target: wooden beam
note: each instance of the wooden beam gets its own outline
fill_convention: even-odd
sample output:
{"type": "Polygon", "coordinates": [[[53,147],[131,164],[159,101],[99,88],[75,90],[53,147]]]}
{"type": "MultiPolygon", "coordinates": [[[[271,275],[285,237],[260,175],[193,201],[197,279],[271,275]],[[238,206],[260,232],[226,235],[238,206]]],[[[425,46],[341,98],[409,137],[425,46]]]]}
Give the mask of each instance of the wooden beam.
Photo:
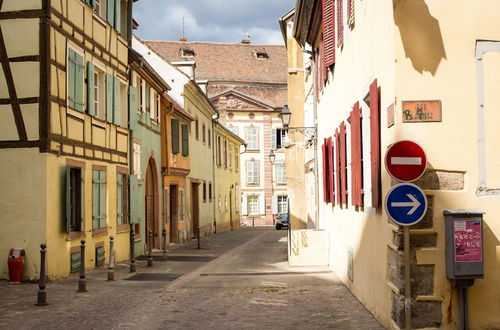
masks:
{"type": "Polygon", "coordinates": [[[0,12],[0,20],[13,19],[24,19],[37,18],[41,18],[43,15],[43,10],[22,10],[16,11],[0,12]]]}
{"type": "MultiPolygon", "coordinates": [[[[37,97],[32,97],[28,98],[19,98],[18,101],[19,104],[36,104],[39,102],[39,98],[37,97]]],[[[0,105],[4,105],[11,104],[12,100],[9,98],[1,98],[0,101],[0,105]]]]}
{"type": "Polygon", "coordinates": [[[30,56],[25,56],[13,57],[9,58],[9,62],[13,63],[14,62],[39,62],[40,57],[37,55],[34,55],[30,56]]]}
{"type": "Polygon", "coordinates": [[[32,148],[39,147],[40,143],[40,141],[24,141],[10,140],[8,141],[0,141],[0,149],[13,148],[32,148]]]}
{"type": "Polygon", "coordinates": [[[6,48],[2,30],[0,25],[0,59],[4,73],[12,107],[13,114],[15,121],[20,141],[21,140],[27,141],[27,135],[26,130],[23,119],[20,104],[16,92],[15,85],[12,73],[6,48]]]}

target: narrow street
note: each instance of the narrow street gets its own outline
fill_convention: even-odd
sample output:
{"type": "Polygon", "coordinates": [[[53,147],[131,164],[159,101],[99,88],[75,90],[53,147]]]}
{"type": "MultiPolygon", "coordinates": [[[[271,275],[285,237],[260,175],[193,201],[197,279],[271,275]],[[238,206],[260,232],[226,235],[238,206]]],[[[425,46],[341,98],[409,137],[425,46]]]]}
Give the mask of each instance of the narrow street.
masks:
{"type": "Polygon", "coordinates": [[[145,260],[138,260],[138,274],[130,275],[126,264],[117,266],[115,282],[106,282],[106,268],[91,272],[87,277],[87,293],[76,293],[78,277],[74,274],[68,279],[52,282],[47,287],[49,306],[35,307],[37,284],[7,285],[5,281],[0,284],[0,329],[128,329],[132,328],[153,329],[268,329],[324,328],[345,329],[381,329],[378,323],[327,268],[289,268],[287,261],[287,231],[257,227],[243,229],[233,232],[217,234],[202,240],[202,249],[196,249],[196,241],[173,247],[168,252],[168,261],[162,261],[160,256],[156,257],[154,268],[146,268],[145,260]]]}

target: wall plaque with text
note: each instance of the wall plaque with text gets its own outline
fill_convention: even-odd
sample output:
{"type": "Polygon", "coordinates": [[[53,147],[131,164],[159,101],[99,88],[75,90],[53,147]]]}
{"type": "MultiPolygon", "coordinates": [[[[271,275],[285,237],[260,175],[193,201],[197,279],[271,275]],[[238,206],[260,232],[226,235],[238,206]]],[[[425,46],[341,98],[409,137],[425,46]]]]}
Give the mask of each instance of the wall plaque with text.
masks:
{"type": "Polygon", "coordinates": [[[435,100],[433,101],[402,101],[402,120],[404,123],[417,122],[442,122],[441,100],[435,100]]]}

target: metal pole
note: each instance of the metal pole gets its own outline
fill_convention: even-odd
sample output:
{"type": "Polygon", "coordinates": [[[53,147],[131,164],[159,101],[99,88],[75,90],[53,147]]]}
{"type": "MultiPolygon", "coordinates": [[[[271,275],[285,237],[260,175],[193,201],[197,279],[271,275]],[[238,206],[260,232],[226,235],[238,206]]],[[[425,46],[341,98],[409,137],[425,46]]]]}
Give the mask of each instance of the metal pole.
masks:
{"type": "Polygon", "coordinates": [[[411,330],[411,284],[410,261],[410,234],[408,226],[404,226],[404,246],[405,268],[405,290],[404,288],[405,294],[405,330],[411,330]]]}
{"type": "Polygon", "coordinates": [[[464,280],[457,280],[456,282],[458,293],[458,315],[457,330],[469,330],[468,319],[468,287],[473,284],[473,280],[466,279],[464,280]]]}
{"type": "Polygon", "coordinates": [[[166,259],[167,250],[166,233],[166,229],[163,229],[162,233],[163,243],[163,259],[166,259]]]}
{"type": "Polygon", "coordinates": [[[45,265],[46,257],[46,247],[45,243],[40,245],[41,249],[40,275],[39,284],[39,289],[38,293],[36,306],[44,306],[48,305],[47,301],[47,297],[45,289],[46,287],[46,269],[45,265]]]}
{"type": "Polygon", "coordinates": [[[135,257],[135,251],[134,247],[135,243],[135,234],[133,228],[133,224],[131,224],[130,227],[130,268],[129,272],[136,272],[135,257]]]}
{"type": "Polygon", "coordinates": [[[86,286],[85,271],[85,240],[81,240],[81,253],[80,272],[79,276],[80,278],[78,284],[78,288],[77,292],[87,292],[86,286]]]}
{"type": "Polygon", "coordinates": [[[254,224],[254,217],[252,217],[252,227],[256,226],[254,224]]]}
{"type": "Polygon", "coordinates": [[[114,251],[114,237],[112,236],[110,236],[110,256],[108,268],[108,281],[114,281],[114,256],[115,258],[114,251]]]}
{"type": "Polygon", "coordinates": [[[148,252],[147,263],[147,267],[152,267],[153,265],[152,247],[153,234],[151,230],[149,232],[148,252]]]}
{"type": "Polygon", "coordinates": [[[197,249],[200,249],[201,248],[200,235],[200,227],[198,227],[197,230],[197,249]]]}

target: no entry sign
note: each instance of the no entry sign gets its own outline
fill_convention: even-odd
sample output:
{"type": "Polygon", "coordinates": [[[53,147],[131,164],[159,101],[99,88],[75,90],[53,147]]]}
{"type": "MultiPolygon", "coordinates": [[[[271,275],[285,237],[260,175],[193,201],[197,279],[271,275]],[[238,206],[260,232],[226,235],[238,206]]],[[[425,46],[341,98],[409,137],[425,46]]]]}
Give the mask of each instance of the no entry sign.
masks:
{"type": "Polygon", "coordinates": [[[410,182],[416,180],[422,176],[425,171],[427,164],[426,156],[424,150],[417,143],[407,140],[403,140],[392,145],[386,152],[385,163],[388,173],[395,179],[404,182],[410,182]]]}

